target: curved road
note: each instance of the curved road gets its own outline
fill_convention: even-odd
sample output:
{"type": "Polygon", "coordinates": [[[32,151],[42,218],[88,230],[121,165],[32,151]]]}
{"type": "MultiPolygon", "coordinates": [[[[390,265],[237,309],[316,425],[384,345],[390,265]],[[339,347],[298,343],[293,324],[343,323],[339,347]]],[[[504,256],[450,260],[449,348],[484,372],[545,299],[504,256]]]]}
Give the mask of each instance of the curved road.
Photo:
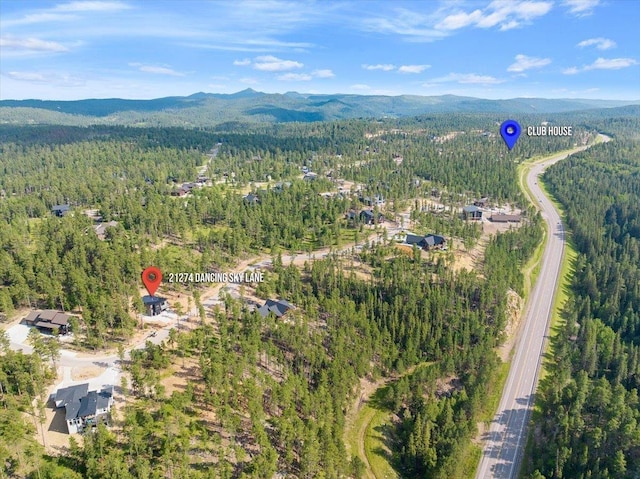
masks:
{"type": "MultiPolygon", "coordinates": [[[[538,376],[545,344],[545,339],[549,326],[555,294],[558,282],[565,243],[565,234],[558,211],[545,195],[537,182],[538,176],[549,166],[576,152],[585,150],[588,146],[572,149],[569,153],[554,155],[533,164],[526,177],[527,185],[532,194],[531,200],[538,204],[543,218],[548,224],[548,234],[542,259],[540,272],[525,310],[516,349],[502,395],[498,410],[487,433],[483,437],[485,444],[476,475],[476,479],[517,479],[519,472],[520,464],[526,443],[529,418],[534,402],[534,394],[537,386],[538,376]]],[[[609,137],[599,136],[604,141],[608,141],[609,137]]]]}

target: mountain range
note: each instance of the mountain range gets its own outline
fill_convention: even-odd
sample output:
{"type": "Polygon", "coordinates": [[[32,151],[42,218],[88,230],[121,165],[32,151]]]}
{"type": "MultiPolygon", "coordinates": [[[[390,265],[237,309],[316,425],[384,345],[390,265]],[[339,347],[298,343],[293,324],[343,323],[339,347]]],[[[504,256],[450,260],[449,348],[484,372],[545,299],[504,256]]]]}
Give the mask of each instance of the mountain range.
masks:
{"type": "Polygon", "coordinates": [[[232,94],[198,93],[188,96],[177,96],[146,100],[116,99],[92,99],[69,101],[37,100],[0,100],[0,124],[61,124],[76,125],[99,124],[118,124],[148,126],[209,126],[229,121],[253,122],[304,122],[356,118],[395,118],[425,114],[446,112],[524,114],[541,113],[558,113],[590,109],[611,108],[629,105],[640,105],[640,100],[634,101],[571,99],[519,98],[500,100],[492,100],[451,95],[433,96],[404,95],[398,96],[338,94],[304,94],[293,92],[274,94],[259,92],[249,88],[232,94]]]}

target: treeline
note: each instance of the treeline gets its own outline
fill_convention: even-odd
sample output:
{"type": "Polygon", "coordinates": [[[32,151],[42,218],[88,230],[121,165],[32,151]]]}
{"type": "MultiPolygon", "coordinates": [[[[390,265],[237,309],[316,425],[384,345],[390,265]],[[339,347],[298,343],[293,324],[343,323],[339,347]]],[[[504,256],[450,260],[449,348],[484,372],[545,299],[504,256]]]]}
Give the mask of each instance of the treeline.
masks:
{"type": "Polygon", "coordinates": [[[58,356],[58,341],[48,341],[33,335],[29,338],[35,352],[31,354],[25,354],[11,350],[9,346],[9,339],[4,331],[0,329],[0,477],[24,477],[33,471],[40,470],[45,462],[43,458],[44,449],[35,438],[39,433],[45,422],[46,388],[55,378],[55,370],[52,363],[58,356]]]}
{"type": "Polygon", "coordinates": [[[629,129],[620,131],[616,140],[596,146],[548,169],[544,179],[550,190],[563,206],[578,255],[571,287],[571,297],[563,310],[563,323],[552,345],[552,358],[548,365],[550,373],[540,386],[540,411],[534,418],[530,453],[525,464],[527,473],[533,478],[635,478],[640,476],[640,403],[637,396],[640,383],[640,234],[640,145],[634,137],[640,128],[637,117],[629,129]]]}

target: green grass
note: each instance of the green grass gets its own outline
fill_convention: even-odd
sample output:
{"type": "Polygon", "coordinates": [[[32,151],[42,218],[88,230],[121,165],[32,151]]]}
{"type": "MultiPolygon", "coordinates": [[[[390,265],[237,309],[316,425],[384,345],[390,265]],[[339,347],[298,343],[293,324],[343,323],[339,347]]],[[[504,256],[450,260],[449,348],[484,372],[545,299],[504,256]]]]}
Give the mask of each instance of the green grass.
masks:
{"type": "Polygon", "coordinates": [[[398,479],[398,475],[389,462],[388,454],[391,453],[385,443],[386,438],[384,430],[394,426],[390,424],[391,412],[386,410],[370,408],[367,404],[366,408],[371,409],[373,413],[366,428],[364,440],[364,446],[367,459],[371,467],[371,470],[377,479],[398,479]]]}
{"type": "Polygon", "coordinates": [[[370,400],[363,404],[356,416],[352,426],[348,428],[345,437],[345,443],[347,451],[350,456],[359,456],[362,461],[369,466],[363,478],[390,479],[398,479],[399,475],[390,464],[388,456],[390,452],[388,447],[385,443],[388,437],[389,429],[393,428],[391,421],[392,412],[382,406],[377,398],[383,397],[389,386],[382,386],[375,391],[370,400]],[[363,439],[365,457],[361,457],[358,446],[363,439]]]}
{"type": "Polygon", "coordinates": [[[473,479],[482,454],[482,448],[480,445],[473,443],[467,443],[467,444],[460,453],[458,458],[457,465],[453,472],[451,477],[473,479]]]}

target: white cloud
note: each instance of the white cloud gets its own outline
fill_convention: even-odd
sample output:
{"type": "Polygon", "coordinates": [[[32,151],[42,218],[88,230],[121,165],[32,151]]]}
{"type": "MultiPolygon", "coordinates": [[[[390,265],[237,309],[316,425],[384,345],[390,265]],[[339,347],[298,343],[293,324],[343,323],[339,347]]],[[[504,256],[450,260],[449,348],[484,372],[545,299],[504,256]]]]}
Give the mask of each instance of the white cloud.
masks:
{"type": "Polygon", "coordinates": [[[280,75],[276,78],[283,81],[309,81],[315,78],[332,78],[336,75],[329,69],[322,69],[320,70],[315,70],[310,73],[293,73],[291,72],[280,75]]]}
{"type": "Polygon", "coordinates": [[[238,66],[247,66],[251,64],[251,60],[249,59],[245,59],[241,60],[234,60],[233,65],[238,66]]]}
{"type": "Polygon", "coordinates": [[[363,68],[370,71],[375,70],[390,71],[396,69],[395,65],[389,64],[374,64],[376,65],[363,64],[362,67],[363,68]]]}
{"type": "Polygon", "coordinates": [[[472,73],[463,74],[459,73],[450,73],[449,75],[429,80],[425,85],[431,85],[435,83],[447,83],[474,84],[489,85],[502,83],[505,81],[491,76],[472,73]]]}
{"type": "Polygon", "coordinates": [[[587,16],[592,14],[595,7],[600,4],[600,0],[564,0],[563,4],[569,9],[569,12],[577,16],[587,16]]]}
{"type": "Polygon", "coordinates": [[[313,76],[317,78],[331,78],[335,77],[335,74],[329,69],[320,69],[318,70],[314,70],[312,73],[313,76]]]}
{"type": "Polygon", "coordinates": [[[181,77],[185,76],[185,74],[174,70],[170,68],[162,66],[147,65],[139,63],[129,63],[129,66],[135,67],[140,71],[147,73],[181,77]]]}
{"type": "Polygon", "coordinates": [[[367,91],[371,90],[371,87],[369,85],[363,84],[354,84],[350,86],[351,89],[361,91],[367,91]]]}
{"type": "Polygon", "coordinates": [[[540,58],[525,56],[527,55],[518,54],[515,58],[515,62],[507,68],[507,71],[512,72],[522,72],[534,68],[540,68],[551,63],[551,59],[547,58],[540,58]]]}
{"type": "Polygon", "coordinates": [[[580,69],[576,67],[571,67],[563,70],[563,74],[568,75],[572,75],[576,74],[580,72],[580,69]]]}
{"type": "Polygon", "coordinates": [[[300,73],[287,73],[280,75],[277,77],[279,80],[286,81],[309,81],[313,78],[310,74],[300,73]]]}
{"type": "Polygon", "coordinates": [[[26,14],[20,18],[8,20],[2,22],[3,27],[34,24],[38,23],[55,22],[66,21],[64,22],[76,21],[80,18],[78,14],[89,13],[98,13],[115,12],[133,8],[124,2],[114,1],[74,1],[66,3],[59,4],[52,8],[38,10],[32,13],[26,14]]]}
{"type": "Polygon", "coordinates": [[[599,58],[592,64],[584,67],[584,70],[609,69],[615,70],[625,68],[639,63],[636,60],[631,58],[621,58],[609,59],[599,58]]]}
{"type": "Polygon", "coordinates": [[[34,82],[40,83],[44,83],[48,82],[47,78],[44,74],[36,72],[20,72],[12,71],[7,73],[7,76],[15,80],[34,82]]]}
{"type": "Polygon", "coordinates": [[[579,47],[597,46],[595,47],[600,50],[605,50],[616,47],[616,42],[612,40],[600,37],[596,38],[593,38],[582,41],[577,44],[578,48],[579,47]]]}
{"type": "Polygon", "coordinates": [[[476,10],[470,13],[461,12],[454,14],[449,15],[442,20],[436,27],[443,30],[455,30],[466,27],[475,23],[482,19],[482,10],[476,10]]]}
{"type": "Polygon", "coordinates": [[[552,3],[548,1],[543,1],[527,0],[523,1],[507,0],[494,0],[483,10],[477,9],[469,13],[461,11],[448,15],[435,25],[435,28],[444,31],[452,31],[471,26],[479,28],[490,28],[499,26],[501,30],[507,30],[515,28],[524,23],[529,23],[536,18],[546,14],[552,9],[552,3]]]}
{"type": "Polygon", "coordinates": [[[429,68],[430,68],[430,65],[422,64],[424,65],[403,65],[398,68],[398,71],[402,73],[420,73],[429,68]]]}
{"type": "Polygon", "coordinates": [[[0,49],[7,50],[18,53],[30,53],[53,52],[65,52],[69,50],[67,47],[57,42],[43,40],[35,38],[19,38],[11,36],[5,36],[0,38],[0,49]]]}
{"type": "Polygon", "coordinates": [[[51,85],[63,87],[77,87],[85,84],[85,80],[64,73],[50,72],[20,71],[11,71],[6,74],[6,76],[17,81],[51,85]]]}
{"type": "Polygon", "coordinates": [[[57,11],[72,12],[95,12],[118,11],[133,8],[124,2],[114,1],[74,1],[64,4],[58,4],[53,10],[57,11]]]}
{"type": "Polygon", "coordinates": [[[259,82],[257,79],[249,77],[246,77],[242,78],[238,81],[244,84],[253,85],[259,84],[259,82]]]}
{"type": "Polygon", "coordinates": [[[638,64],[637,60],[630,58],[617,58],[611,59],[599,58],[589,65],[585,65],[581,68],[573,67],[568,68],[563,71],[564,74],[570,75],[585,71],[598,70],[616,70],[626,68],[638,64]]]}
{"type": "Polygon", "coordinates": [[[401,36],[410,41],[421,42],[429,42],[444,38],[449,35],[447,33],[433,28],[433,20],[431,16],[403,8],[395,8],[396,15],[386,13],[382,15],[369,17],[362,20],[361,28],[366,31],[385,34],[392,34],[401,36]]]}
{"type": "Polygon", "coordinates": [[[285,71],[303,67],[304,65],[299,62],[291,60],[284,60],[270,55],[265,56],[261,56],[256,58],[253,65],[253,68],[262,71],[285,71]]]}

